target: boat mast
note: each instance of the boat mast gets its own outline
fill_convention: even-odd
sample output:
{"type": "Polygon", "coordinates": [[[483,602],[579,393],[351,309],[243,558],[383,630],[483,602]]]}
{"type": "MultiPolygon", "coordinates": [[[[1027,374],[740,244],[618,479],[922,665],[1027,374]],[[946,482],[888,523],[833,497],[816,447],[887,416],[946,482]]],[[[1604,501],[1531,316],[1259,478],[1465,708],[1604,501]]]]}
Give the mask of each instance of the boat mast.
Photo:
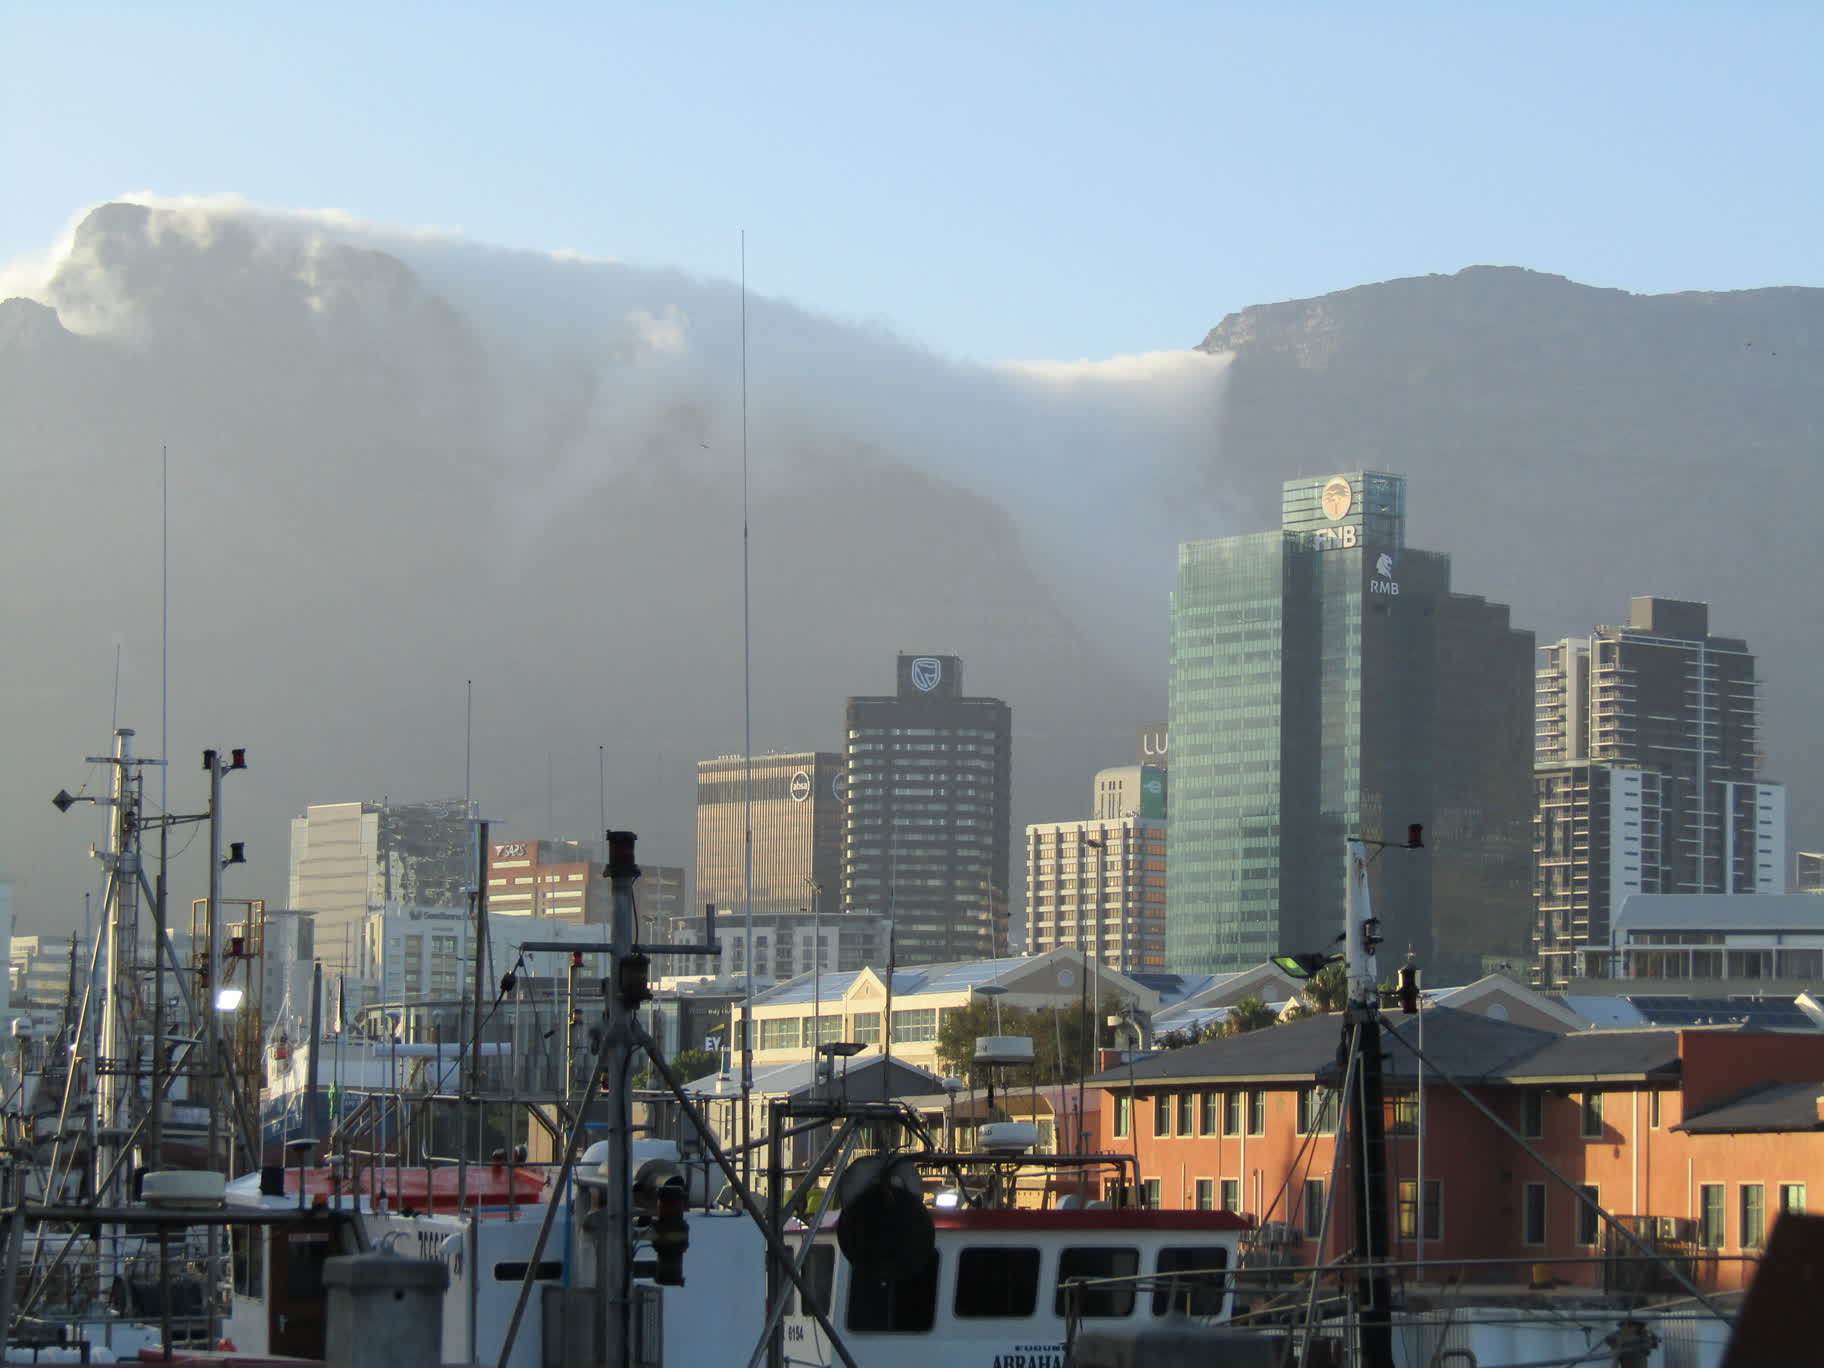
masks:
{"type": "Polygon", "coordinates": [[[1353,838],[1346,842],[1345,949],[1348,985],[1344,1032],[1345,1055],[1356,1063],[1355,1087],[1348,1090],[1349,1124],[1345,1133],[1353,1145],[1356,1174],[1352,1195],[1355,1241],[1358,1342],[1362,1368],[1393,1368],[1391,1302],[1391,1286],[1386,1264],[1389,1252],[1382,1046],[1375,950],[1381,942],[1380,924],[1372,912],[1367,878],[1368,842],[1353,838]]]}

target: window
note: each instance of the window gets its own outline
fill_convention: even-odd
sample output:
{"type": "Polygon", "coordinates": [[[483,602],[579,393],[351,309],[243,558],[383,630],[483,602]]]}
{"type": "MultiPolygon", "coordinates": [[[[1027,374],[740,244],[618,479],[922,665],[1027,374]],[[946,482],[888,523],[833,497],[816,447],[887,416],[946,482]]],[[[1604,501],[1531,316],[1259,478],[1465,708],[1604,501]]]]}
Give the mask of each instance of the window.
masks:
{"type": "Polygon", "coordinates": [[[1765,1194],[1763,1184],[1740,1184],[1740,1246],[1744,1249],[1758,1249],[1765,1245],[1765,1194]]]}
{"type": "MultiPolygon", "coordinates": [[[[1404,1180],[1399,1183],[1398,1199],[1399,1203],[1398,1217],[1400,1238],[1415,1241],[1418,1237],[1418,1185],[1416,1181],[1404,1180]]],[[[1426,1180],[1424,1185],[1423,1238],[1427,1241],[1441,1240],[1442,1180],[1426,1180]]]]}
{"type": "Polygon", "coordinates": [[[1699,1188],[1699,1244],[1706,1249],[1719,1249],[1724,1245],[1725,1231],[1724,1184],[1702,1184],[1699,1188]]]}
{"type": "Polygon", "coordinates": [[[1159,1279],[1154,1286],[1152,1312],[1160,1317],[1172,1309],[1191,1316],[1218,1316],[1222,1314],[1226,1288],[1226,1278],[1210,1275],[1223,1273],[1228,1267],[1228,1251],[1222,1246],[1166,1247],[1159,1251],[1156,1272],[1161,1275],[1175,1274],[1180,1276],[1159,1279]]]}
{"type": "Polygon", "coordinates": [[[1578,1202],[1577,1215],[1577,1244],[1587,1246],[1596,1246],[1599,1242],[1602,1222],[1598,1209],[1600,1205],[1599,1189],[1597,1185],[1584,1184],[1579,1186],[1579,1191],[1586,1200],[1578,1202]]]}
{"type": "Polygon", "coordinates": [[[1393,1136],[1416,1136],[1419,1130],[1418,1121],[1418,1095],[1416,1091],[1409,1093],[1396,1093],[1389,1099],[1387,1133],[1393,1136]]]}
{"type": "Polygon", "coordinates": [[[1240,1202],[1240,1183],[1238,1179],[1222,1179],[1221,1184],[1221,1209],[1228,1212],[1239,1213],[1241,1209],[1240,1202]]]}
{"type": "Polygon", "coordinates": [[[1249,1110],[1248,1123],[1248,1134],[1254,1136],[1264,1135],[1266,1130],[1266,1093],[1261,1090],[1255,1090],[1248,1093],[1249,1110]]]}
{"type": "Polygon", "coordinates": [[[1154,1096],[1154,1108],[1153,1131],[1155,1137],[1166,1137],[1170,1135],[1172,1110],[1170,1094],[1160,1093],[1154,1096]]]}
{"type": "Polygon", "coordinates": [[[1242,1134],[1243,1124],[1242,1118],[1244,1094],[1234,1091],[1222,1093],[1222,1133],[1228,1136],[1238,1136],[1242,1134]]]}
{"type": "MultiPolygon", "coordinates": [[[[827,1315],[830,1311],[835,1256],[836,1250],[832,1243],[820,1243],[814,1245],[809,1254],[804,1271],[807,1286],[811,1294],[810,1303],[827,1315]]],[[[788,1310],[796,1310],[799,1300],[795,1287],[789,1294],[788,1310]]],[[[807,1306],[804,1314],[811,1314],[807,1306]]]]}
{"type": "Polygon", "coordinates": [[[1522,1243],[1531,1246],[1543,1245],[1546,1240],[1546,1186],[1542,1183],[1526,1183],[1523,1190],[1522,1217],[1522,1243]]]}
{"type": "Polygon", "coordinates": [[[1139,1252],[1134,1248],[1068,1247],[1060,1252],[1054,1307],[1055,1314],[1065,1315],[1070,1308],[1083,1318],[1111,1318],[1132,1315],[1135,1303],[1135,1285],[1132,1281],[1103,1287],[1068,1289],[1072,1281],[1091,1281],[1107,1279],[1134,1279],[1139,1271],[1139,1252]]]}
{"type": "Polygon", "coordinates": [[[1150,1178],[1145,1180],[1143,1185],[1144,1205],[1146,1209],[1155,1210],[1161,1209],[1161,1181],[1157,1178],[1150,1178]]]}
{"type": "Polygon", "coordinates": [[[1031,1316],[1036,1310],[1040,1267],[1040,1251],[1035,1248],[996,1248],[964,1248],[958,1259],[954,1308],[957,1318],[1010,1318],[1031,1316]]]}
{"type": "Polygon", "coordinates": [[[1325,1181],[1311,1178],[1304,1183],[1302,1194],[1303,1233],[1308,1238],[1317,1238],[1322,1234],[1325,1209],[1325,1181]]]}
{"type": "Polygon", "coordinates": [[[1544,1097],[1541,1092],[1528,1090],[1521,1093],[1521,1133],[1523,1138],[1532,1139],[1542,1138],[1544,1131],[1544,1097]]]}
{"type": "Polygon", "coordinates": [[[1321,1087],[1302,1088],[1297,1095],[1297,1128],[1299,1134],[1334,1134],[1336,1129],[1337,1095],[1333,1090],[1321,1087]]]}
{"type": "Polygon", "coordinates": [[[762,1019],[759,1024],[759,1049],[763,1051],[798,1047],[800,1043],[800,1024],[798,1018],[762,1019]]]}
{"type": "Polygon", "coordinates": [[[934,1323],[940,1258],[934,1249],[922,1270],[905,1279],[876,1279],[850,1274],[846,1325],[853,1331],[913,1333],[930,1331],[934,1323]]]}
{"type": "Polygon", "coordinates": [[[1192,1137],[1195,1133],[1196,1111],[1198,1094],[1188,1091],[1177,1095],[1177,1111],[1176,1134],[1182,1137],[1192,1137]]]}
{"type": "Polygon", "coordinates": [[[1661,1125],[1661,1092],[1656,1090],[1648,1093],[1648,1109],[1649,1125],[1651,1129],[1658,1129],[1661,1125]]]}
{"type": "Polygon", "coordinates": [[[1214,1210],[1216,1205],[1214,1180],[1200,1178],[1195,1181],[1195,1210],[1206,1211],[1214,1210]]]}
{"type": "Polygon", "coordinates": [[[894,1043],[911,1043],[933,1041],[937,1036],[937,1012],[935,1007],[892,1012],[892,1039],[894,1043]]]}
{"type": "Polygon", "coordinates": [[[880,1044],[881,1025],[880,1012],[857,1012],[853,1018],[852,1037],[856,1042],[866,1044],[880,1044]]]}
{"type": "Polygon", "coordinates": [[[1780,1185],[1780,1209],[1782,1213],[1804,1213],[1806,1209],[1806,1185],[1802,1183],[1788,1183],[1780,1185]]]}
{"type": "Polygon", "coordinates": [[[1219,1111],[1221,1094],[1214,1091],[1205,1091],[1200,1097],[1199,1135],[1204,1136],[1213,1136],[1218,1133],[1219,1111]]]}
{"type": "Polygon", "coordinates": [[[1580,1135],[1586,1139],[1600,1139],[1604,1135],[1603,1112],[1603,1094],[1599,1092],[1586,1092],[1581,1096],[1580,1119],[1580,1135]]]}
{"type": "Polygon", "coordinates": [[[1125,1095],[1116,1096],[1114,1103],[1113,1132],[1117,1138],[1130,1137],[1132,1121],[1132,1097],[1125,1095]]]}

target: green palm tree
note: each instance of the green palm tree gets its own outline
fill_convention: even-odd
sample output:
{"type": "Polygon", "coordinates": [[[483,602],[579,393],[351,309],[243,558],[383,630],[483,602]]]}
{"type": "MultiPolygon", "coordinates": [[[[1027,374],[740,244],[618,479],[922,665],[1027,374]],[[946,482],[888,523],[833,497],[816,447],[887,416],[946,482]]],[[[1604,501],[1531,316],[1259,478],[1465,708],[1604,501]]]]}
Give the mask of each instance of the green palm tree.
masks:
{"type": "Polygon", "coordinates": [[[1231,1005],[1225,1018],[1224,1031],[1230,1035],[1238,1035],[1274,1025],[1277,1019],[1275,1014],[1259,995],[1251,995],[1231,1005]]]}

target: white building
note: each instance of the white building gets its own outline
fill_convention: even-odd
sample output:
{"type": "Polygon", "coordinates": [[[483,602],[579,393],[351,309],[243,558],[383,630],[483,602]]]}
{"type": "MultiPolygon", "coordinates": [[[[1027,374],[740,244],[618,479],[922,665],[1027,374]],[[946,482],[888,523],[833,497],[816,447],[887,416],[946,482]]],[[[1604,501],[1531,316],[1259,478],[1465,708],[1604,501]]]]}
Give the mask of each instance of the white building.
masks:
{"type": "Polygon", "coordinates": [[[1824,984],[1824,906],[1815,895],[1640,894],[1624,898],[1613,920],[1609,974],[1614,979],[1672,981],[1713,985],[1720,992],[1800,992],[1824,984]]]}

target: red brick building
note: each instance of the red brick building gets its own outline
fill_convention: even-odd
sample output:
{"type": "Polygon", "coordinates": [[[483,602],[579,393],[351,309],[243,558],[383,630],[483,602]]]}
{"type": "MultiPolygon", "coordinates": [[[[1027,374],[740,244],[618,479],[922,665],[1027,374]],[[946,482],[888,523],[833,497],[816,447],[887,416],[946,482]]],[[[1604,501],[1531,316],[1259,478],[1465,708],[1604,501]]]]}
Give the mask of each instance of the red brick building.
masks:
{"type": "MultiPolygon", "coordinates": [[[[1456,1260],[1503,1258],[1546,1266],[1562,1282],[1595,1283],[1627,1277],[1628,1264],[1605,1256],[1634,1253],[1566,1184],[1581,1189],[1657,1247],[1675,1252],[1705,1288],[1741,1287],[1780,1209],[1805,1207],[1813,1185],[1824,1201],[1824,1034],[1757,1032],[1731,1027],[1557,1033],[1435,1006],[1419,1017],[1391,1017],[1386,1053],[1389,1195],[1398,1259],[1425,1258],[1432,1278],[1456,1260]],[[1424,1031],[1424,1144],[1420,1144],[1418,1041],[1424,1031]]],[[[1330,1204],[1334,1173],[1341,1017],[1303,1020],[1136,1060],[1091,1080],[1109,1094],[1098,1120],[1103,1148],[1136,1153],[1151,1200],[1166,1208],[1227,1207],[1261,1221],[1292,1263],[1319,1261],[1318,1231],[1328,1229],[1322,1256],[1333,1258],[1351,1245],[1346,1193],[1330,1204]]],[[[1512,1281],[1516,1274],[1465,1267],[1466,1280],[1512,1281]]]]}

